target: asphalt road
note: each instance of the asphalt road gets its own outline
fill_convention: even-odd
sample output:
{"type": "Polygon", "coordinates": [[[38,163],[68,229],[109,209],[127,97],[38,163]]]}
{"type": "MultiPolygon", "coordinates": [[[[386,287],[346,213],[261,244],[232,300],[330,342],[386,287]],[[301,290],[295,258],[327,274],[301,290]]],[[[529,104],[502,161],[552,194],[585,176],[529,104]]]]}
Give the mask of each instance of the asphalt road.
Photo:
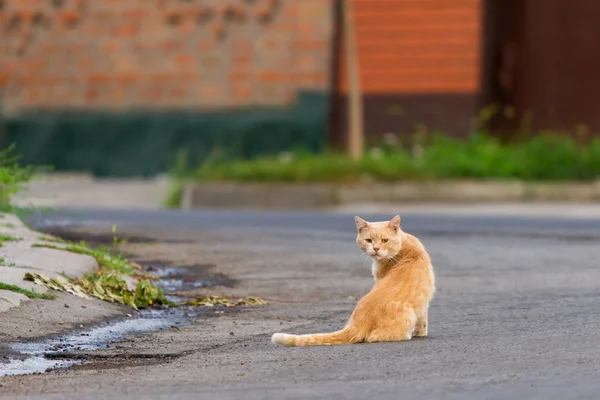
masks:
{"type": "MultiPolygon", "coordinates": [[[[410,342],[288,349],[273,346],[269,340],[272,332],[304,333],[335,330],[343,326],[356,301],[372,285],[368,260],[361,256],[353,241],[355,234],[352,215],[317,213],[84,211],[33,217],[36,226],[61,227],[77,234],[108,232],[114,222],[121,235],[159,239],[158,244],[136,248],[136,260],[194,267],[213,265],[212,272],[235,280],[233,287],[197,289],[198,293],[225,292],[240,295],[257,295],[273,299],[268,306],[197,319],[192,325],[127,340],[112,352],[118,358],[92,361],[73,369],[45,375],[7,378],[0,389],[1,399],[266,399],[366,399],[595,399],[600,397],[600,219],[585,219],[403,215],[403,229],[420,237],[431,254],[436,272],[438,291],[430,312],[430,337],[410,342]],[[177,355],[167,359],[159,355],[177,355]]],[[[383,219],[391,216],[360,215],[367,219],[383,219]]]]}

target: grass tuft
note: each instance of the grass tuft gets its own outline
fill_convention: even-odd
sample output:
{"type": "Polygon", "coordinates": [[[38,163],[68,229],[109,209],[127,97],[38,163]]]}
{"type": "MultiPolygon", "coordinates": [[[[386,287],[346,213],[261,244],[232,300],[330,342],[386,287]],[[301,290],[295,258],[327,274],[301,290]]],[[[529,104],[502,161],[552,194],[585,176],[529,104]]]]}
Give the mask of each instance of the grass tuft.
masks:
{"type": "Polygon", "coordinates": [[[177,180],[176,182],[172,182],[168,190],[167,195],[165,201],[165,207],[172,209],[176,209],[180,207],[182,199],[183,193],[183,184],[177,180]]]}
{"type": "Polygon", "coordinates": [[[5,258],[4,257],[0,257],[0,266],[7,267],[12,267],[16,266],[16,264],[11,262],[7,262],[5,258]]]}
{"type": "MultiPolygon", "coordinates": [[[[141,266],[128,260],[123,253],[115,253],[116,249],[123,244],[126,240],[118,240],[115,234],[111,247],[104,246],[93,248],[83,241],[77,243],[63,240],[59,238],[47,237],[41,239],[44,243],[36,243],[31,247],[53,249],[88,255],[97,260],[100,269],[95,273],[87,274],[81,279],[75,279],[64,275],[52,279],[39,274],[25,274],[26,279],[54,290],[65,291],[80,295],[95,297],[107,301],[128,305],[135,309],[145,308],[153,306],[174,305],[166,299],[162,290],[151,283],[153,277],[146,274],[141,273],[141,266]],[[138,281],[134,290],[129,289],[123,275],[132,276],[138,281]]],[[[116,233],[116,226],[113,226],[113,233],[116,233]]]]}
{"type": "Polygon", "coordinates": [[[40,293],[34,290],[28,290],[20,287],[16,285],[8,284],[0,281],[0,290],[7,290],[22,294],[30,298],[34,299],[38,299],[53,300],[57,297],[48,293],[40,293]]]}
{"type": "Polygon", "coordinates": [[[9,241],[19,241],[23,240],[22,238],[18,238],[13,236],[4,234],[0,234],[0,242],[9,241]]]}
{"type": "Polygon", "coordinates": [[[101,271],[108,273],[117,273],[132,276],[141,268],[138,265],[130,261],[121,253],[113,254],[111,248],[104,246],[92,248],[84,241],[77,243],[51,240],[58,245],[46,243],[36,243],[31,246],[35,248],[47,248],[72,252],[78,254],[84,254],[93,257],[98,263],[101,271]]]}

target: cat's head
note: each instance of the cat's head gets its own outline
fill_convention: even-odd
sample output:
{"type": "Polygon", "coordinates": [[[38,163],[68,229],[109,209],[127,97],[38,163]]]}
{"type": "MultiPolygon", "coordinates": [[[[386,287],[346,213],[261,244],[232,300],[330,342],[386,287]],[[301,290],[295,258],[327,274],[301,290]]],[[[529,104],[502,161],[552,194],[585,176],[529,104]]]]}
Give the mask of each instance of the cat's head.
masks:
{"type": "Polygon", "coordinates": [[[397,215],[389,221],[381,222],[369,222],[359,217],[355,217],[356,224],[358,233],[356,241],[361,250],[370,257],[376,260],[383,260],[390,259],[395,256],[400,252],[402,245],[402,238],[400,226],[400,216],[397,215]]]}

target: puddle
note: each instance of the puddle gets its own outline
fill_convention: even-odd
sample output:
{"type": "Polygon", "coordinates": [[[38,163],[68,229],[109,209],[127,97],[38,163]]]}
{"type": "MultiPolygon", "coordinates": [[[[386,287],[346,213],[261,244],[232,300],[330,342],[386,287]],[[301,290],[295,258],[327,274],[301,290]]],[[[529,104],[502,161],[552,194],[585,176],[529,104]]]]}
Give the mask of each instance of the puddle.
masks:
{"type": "Polygon", "coordinates": [[[177,308],[151,309],[139,311],[136,316],[72,332],[68,334],[36,341],[11,343],[0,347],[0,376],[21,375],[45,373],[79,364],[83,361],[68,358],[73,352],[107,350],[112,349],[128,335],[143,334],[186,325],[190,324],[194,318],[208,315],[214,312],[223,313],[221,307],[208,309],[201,307],[179,307],[177,308]],[[1,357],[4,352],[9,361],[2,364],[1,357]],[[64,358],[60,356],[61,352],[65,354],[64,358]]]}
{"type": "Polygon", "coordinates": [[[62,360],[53,360],[47,359],[43,356],[33,356],[20,360],[11,360],[5,364],[0,364],[0,377],[5,376],[23,375],[32,374],[39,374],[49,372],[56,369],[68,368],[80,363],[80,361],[62,360]]]}
{"type": "Polygon", "coordinates": [[[234,282],[224,275],[210,272],[216,266],[210,264],[202,265],[201,264],[190,266],[165,266],[153,264],[144,264],[146,271],[154,275],[158,276],[160,280],[157,285],[161,287],[166,293],[191,290],[208,287],[221,285],[231,287],[234,282]]]}
{"type": "MultiPolygon", "coordinates": [[[[75,351],[93,351],[113,349],[116,343],[122,341],[126,335],[143,334],[190,324],[194,318],[214,312],[222,313],[221,307],[210,308],[181,306],[176,308],[149,309],[136,312],[134,317],[118,320],[69,333],[65,335],[34,341],[0,344],[0,376],[36,374],[49,372],[81,364],[83,360],[67,358],[75,351]],[[2,358],[9,360],[3,364],[2,358]],[[63,360],[61,353],[65,354],[63,360]]],[[[167,297],[175,303],[183,303],[184,299],[173,293],[178,291],[189,290],[231,282],[219,275],[210,275],[211,265],[201,265],[189,267],[150,265],[142,263],[147,271],[160,277],[158,284],[164,289],[167,297]]]]}
{"type": "Polygon", "coordinates": [[[185,325],[189,324],[193,318],[207,314],[208,310],[196,307],[182,307],[176,308],[159,310],[153,309],[140,311],[137,316],[77,331],[64,335],[38,341],[13,343],[8,345],[10,351],[8,363],[0,363],[0,376],[19,375],[42,373],[57,369],[65,368],[82,363],[78,360],[61,359],[60,353],[68,354],[79,351],[92,351],[113,349],[115,344],[121,341],[128,335],[143,334],[185,325]]]}
{"type": "Polygon", "coordinates": [[[191,267],[166,267],[155,271],[149,270],[152,273],[162,279],[157,284],[167,292],[173,292],[183,290],[190,290],[198,288],[214,286],[219,285],[219,281],[215,279],[207,281],[201,280],[196,280],[193,273],[190,273],[191,267]]]}

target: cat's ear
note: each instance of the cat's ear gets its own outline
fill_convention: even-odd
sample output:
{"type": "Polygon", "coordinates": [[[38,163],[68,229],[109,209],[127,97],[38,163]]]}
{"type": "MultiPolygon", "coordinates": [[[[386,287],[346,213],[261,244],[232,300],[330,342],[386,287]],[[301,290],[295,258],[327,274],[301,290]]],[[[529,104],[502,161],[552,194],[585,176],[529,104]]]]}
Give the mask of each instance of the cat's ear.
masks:
{"type": "Polygon", "coordinates": [[[365,220],[357,216],[355,216],[355,220],[357,229],[359,232],[364,229],[367,228],[368,224],[369,223],[365,220]]]}
{"type": "Polygon", "coordinates": [[[396,232],[400,229],[400,225],[401,219],[399,215],[396,215],[389,221],[388,226],[392,231],[396,232]]]}

